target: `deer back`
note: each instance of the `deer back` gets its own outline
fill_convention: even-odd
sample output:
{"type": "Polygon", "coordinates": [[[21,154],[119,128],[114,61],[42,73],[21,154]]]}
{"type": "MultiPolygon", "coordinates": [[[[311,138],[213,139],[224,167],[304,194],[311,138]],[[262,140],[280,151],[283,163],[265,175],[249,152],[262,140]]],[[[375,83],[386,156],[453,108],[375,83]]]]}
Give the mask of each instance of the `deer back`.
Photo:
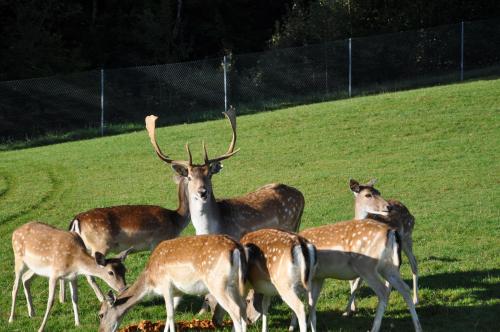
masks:
{"type": "Polygon", "coordinates": [[[262,229],[247,234],[241,238],[240,242],[247,248],[248,266],[248,277],[251,283],[255,286],[259,283],[269,281],[274,284],[279,283],[295,284],[297,282],[307,289],[307,283],[310,276],[310,272],[315,264],[316,256],[314,247],[305,239],[297,234],[286,231],[275,229],[262,229]]]}
{"type": "Polygon", "coordinates": [[[290,231],[297,231],[299,227],[301,218],[303,212],[305,201],[301,191],[283,184],[270,184],[260,188],[255,191],[236,198],[218,200],[224,233],[228,234],[236,238],[240,238],[246,233],[265,228],[277,228],[290,231]]]}
{"type": "Polygon", "coordinates": [[[105,254],[110,251],[120,251],[133,246],[135,250],[150,250],[163,240],[177,237],[182,231],[187,224],[187,220],[183,222],[177,212],[163,208],[159,206],[139,205],[124,205],[104,208],[99,208],[78,214],[71,223],[70,229],[80,234],[87,246],[95,251],[100,251],[105,254]]]}
{"type": "Polygon", "coordinates": [[[224,235],[199,235],[178,238],[161,242],[153,251],[147,265],[147,273],[152,279],[154,283],[161,283],[164,278],[169,278],[175,280],[203,279],[207,277],[211,276],[210,272],[216,271],[220,268],[233,265],[233,251],[238,250],[245,258],[243,247],[237,242],[228,236],[224,235]]]}
{"type": "Polygon", "coordinates": [[[299,234],[314,244],[317,249],[318,265],[316,272],[317,276],[322,277],[333,277],[339,279],[351,280],[358,276],[356,270],[352,268],[352,265],[377,267],[383,261],[393,261],[393,253],[388,250],[388,235],[393,230],[390,226],[371,219],[363,219],[361,220],[355,220],[345,221],[304,230],[299,234]]]}

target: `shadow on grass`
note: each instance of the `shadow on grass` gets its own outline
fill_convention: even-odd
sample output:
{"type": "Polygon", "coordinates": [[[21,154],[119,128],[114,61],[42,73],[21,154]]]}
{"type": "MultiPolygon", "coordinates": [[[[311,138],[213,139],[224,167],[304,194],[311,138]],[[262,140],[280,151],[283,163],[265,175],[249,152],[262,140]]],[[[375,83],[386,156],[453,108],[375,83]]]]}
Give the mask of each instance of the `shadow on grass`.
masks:
{"type": "MultiPolygon", "coordinates": [[[[176,309],[176,312],[191,313],[195,314],[200,310],[203,302],[203,297],[201,296],[183,295],[181,301],[176,309]]],[[[159,296],[154,296],[156,297],[151,297],[139,303],[138,306],[144,307],[157,306],[165,306],[163,297],[159,296]]]]}
{"type": "MultiPolygon", "coordinates": [[[[493,301],[500,299],[500,283],[490,279],[500,279],[500,269],[491,269],[489,270],[476,270],[460,272],[441,273],[419,277],[419,283],[420,289],[443,290],[466,289],[470,291],[467,297],[485,304],[465,306],[455,306],[452,302],[440,305],[433,303],[426,304],[424,299],[417,307],[417,313],[425,331],[498,331],[498,317],[500,313],[500,303],[489,304],[493,301]]],[[[343,317],[341,311],[318,311],[317,316],[318,331],[357,331],[370,329],[375,315],[375,308],[358,307],[358,312],[352,317],[343,317]]],[[[413,331],[413,326],[408,309],[393,309],[388,305],[382,323],[382,331],[413,331]]],[[[282,306],[276,306],[276,299],[271,306],[271,326],[288,326],[291,313],[289,309],[282,306]]],[[[373,291],[366,286],[358,291],[358,297],[373,296],[373,291]]],[[[394,289],[390,296],[400,296],[394,289]]],[[[348,295],[346,294],[345,301],[346,305],[348,295]]],[[[438,298],[437,303],[442,301],[438,298]]],[[[447,299],[442,299],[444,303],[447,299]]]]}
{"type": "MultiPolygon", "coordinates": [[[[417,312],[422,325],[425,331],[497,331],[500,308],[500,303],[486,304],[490,300],[500,299],[500,283],[487,280],[500,279],[500,269],[490,269],[490,270],[441,273],[419,277],[419,284],[421,289],[439,290],[465,288],[471,291],[469,297],[485,303],[480,305],[456,306],[451,302],[440,305],[433,303],[426,304],[425,300],[417,306],[417,312]]],[[[340,310],[326,311],[317,311],[317,323],[318,331],[365,331],[371,328],[375,314],[375,307],[358,307],[358,311],[353,317],[343,317],[340,310]]],[[[413,326],[408,309],[394,309],[389,305],[386,310],[382,324],[382,331],[413,331],[413,326]]],[[[284,330],[290,322],[291,311],[288,307],[278,304],[282,301],[274,296],[270,309],[270,330],[277,329],[284,330]]],[[[202,297],[185,295],[176,311],[194,314],[198,312],[202,303],[202,297]]],[[[139,306],[145,307],[154,306],[164,306],[164,301],[162,297],[154,297],[140,303],[139,306]]],[[[362,287],[357,297],[373,296],[373,291],[367,287],[362,287]]],[[[393,291],[391,296],[398,296],[397,292],[393,291]]],[[[256,326],[260,329],[260,319],[256,326]]],[[[348,295],[346,294],[346,304],[348,295]]]]}

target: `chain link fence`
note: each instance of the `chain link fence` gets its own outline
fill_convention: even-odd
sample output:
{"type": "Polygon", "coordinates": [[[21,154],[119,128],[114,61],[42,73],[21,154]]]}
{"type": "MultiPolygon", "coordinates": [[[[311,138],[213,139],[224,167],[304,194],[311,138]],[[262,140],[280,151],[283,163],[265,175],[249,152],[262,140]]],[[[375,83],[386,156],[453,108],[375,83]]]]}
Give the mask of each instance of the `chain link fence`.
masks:
{"type": "Polygon", "coordinates": [[[227,56],[222,59],[211,59],[181,63],[95,71],[37,79],[0,82],[0,137],[3,141],[30,138],[56,132],[94,129],[96,135],[116,132],[113,128],[123,126],[142,127],[145,115],[157,113],[161,125],[197,121],[220,117],[220,112],[230,103],[236,106],[240,114],[304,103],[345,98],[351,96],[447,83],[479,77],[494,77],[500,75],[500,19],[459,23],[427,29],[344,40],[296,48],[278,49],[265,52],[227,56]]]}

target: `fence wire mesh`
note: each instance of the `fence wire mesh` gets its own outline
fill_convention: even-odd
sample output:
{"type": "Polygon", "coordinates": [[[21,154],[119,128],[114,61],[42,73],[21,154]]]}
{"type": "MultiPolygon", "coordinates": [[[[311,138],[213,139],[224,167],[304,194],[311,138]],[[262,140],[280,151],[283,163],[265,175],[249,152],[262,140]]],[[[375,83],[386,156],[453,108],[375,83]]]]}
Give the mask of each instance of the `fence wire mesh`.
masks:
{"type": "Polygon", "coordinates": [[[68,75],[26,80],[0,82],[0,138],[4,140],[30,138],[48,133],[103,127],[105,134],[113,125],[130,124],[142,125],[144,117],[149,114],[160,115],[160,125],[195,121],[219,117],[225,106],[225,98],[243,113],[275,108],[289,105],[348,97],[351,90],[356,95],[454,82],[464,79],[500,75],[500,19],[462,23],[412,31],[351,39],[352,52],[350,57],[348,40],[344,40],[302,47],[272,50],[265,52],[227,56],[225,66],[222,58],[181,63],[86,72],[68,75]],[[224,79],[226,74],[228,88],[225,96],[224,79]]]}

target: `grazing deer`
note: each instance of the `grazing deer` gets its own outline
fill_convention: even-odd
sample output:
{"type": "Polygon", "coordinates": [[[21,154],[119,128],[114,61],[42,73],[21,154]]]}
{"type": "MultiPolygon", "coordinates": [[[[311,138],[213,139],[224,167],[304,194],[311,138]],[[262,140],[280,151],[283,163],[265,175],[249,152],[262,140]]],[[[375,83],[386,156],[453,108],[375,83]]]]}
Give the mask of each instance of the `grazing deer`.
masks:
{"type": "Polygon", "coordinates": [[[210,292],[230,315],[236,332],[246,331],[246,324],[245,303],[243,297],[245,285],[246,260],[244,248],[234,240],[225,235],[200,235],[167,240],[159,244],[153,251],[145,268],[138,278],[135,283],[116,297],[112,296],[109,300],[102,303],[99,315],[100,319],[99,331],[103,332],[116,331],[125,313],[145,296],[150,293],[154,293],[164,296],[167,314],[165,331],[175,332],[174,315],[174,301],[173,297],[184,293],[196,295],[203,295],[210,292]]]}
{"type": "Polygon", "coordinates": [[[30,284],[32,277],[36,274],[49,278],[49,290],[47,307],[39,332],[43,331],[53,302],[57,279],[64,279],[69,280],[75,320],[75,325],[79,326],[79,320],[77,304],[78,299],[77,288],[77,275],[90,275],[98,277],[105,281],[109,286],[118,291],[125,288],[125,269],[123,262],[126,257],[126,253],[116,258],[106,259],[103,254],[96,252],[94,257],[89,255],[83,242],[79,236],[71,232],[60,230],[48,225],[38,222],[30,222],[16,229],[12,235],[12,244],[15,261],[15,278],[12,293],[12,305],[9,323],[13,321],[14,317],[16,297],[20,279],[23,284],[28,306],[28,313],[30,317],[34,317],[34,312],[30,290],[30,284]]]}
{"type": "Polygon", "coordinates": [[[312,302],[310,314],[311,327],[316,331],[316,304],[325,278],[332,278],[346,280],[352,280],[359,277],[366,281],[376,294],[379,301],[371,332],[379,331],[383,315],[387,304],[390,291],[390,287],[386,286],[382,280],[386,281],[402,295],[410,311],[416,332],[422,330],[415,308],[410,295],[410,289],[402,279],[399,272],[400,258],[400,246],[398,233],[388,225],[369,219],[353,220],[307,229],[298,233],[316,246],[318,264],[312,284],[312,302]]]}
{"type": "MultiPolygon", "coordinates": [[[[384,200],[378,190],[373,187],[377,180],[373,179],[366,184],[361,184],[357,181],[351,178],[349,186],[355,197],[355,219],[359,219],[370,218],[386,224],[397,230],[401,240],[401,247],[408,259],[410,264],[413,276],[413,303],[418,304],[418,268],[416,259],[413,253],[413,247],[412,234],[415,222],[414,218],[406,207],[400,201],[394,200],[384,200]]],[[[355,301],[355,293],[362,283],[359,278],[354,281],[350,281],[351,297],[345,311],[344,315],[349,315],[356,310],[355,301]]]]}
{"type": "MultiPolygon", "coordinates": [[[[174,180],[178,185],[178,208],[174,211],[157,206],[145,205],[127,205],[93,209],[76,215],[72,221],[69,228],[81,236],[86,246],[90,250],[92,255],[99,252],[105,255],[109,252],[116,252],[130,247],[135,251],[152,250],[161,241],[178,237],[189,222],[189,210],[186,193],[186,179],[175,175],[174,180]]],[[[88,276],[87,279],[99,300],[103,302],[104,296],[92,276],[88,276]]],[[[60,281],[60,301],[64,302],[64,281],[60,281]]]]}
{"type": "Polygon", "coordinates": [[[247,278],[253,289],[255,294],[261,294],[263,298],[254,295],[247,305],[247,316],[250,322],[255,322],[262,315],[262,332],[267,332],[267,313],[270,302],[272,296],[278,294],[293,311],[298,318],[300,331],[306,332],[307,328],[305,307],[300,298],[301,293],[306,293],[310,305],[311,299],[310,286],[316,266],[316,249],[311,243],[296,234],[275,229],[264,229],[245,234],[239,242],[247,249],[248,269],[247,278]]]}

